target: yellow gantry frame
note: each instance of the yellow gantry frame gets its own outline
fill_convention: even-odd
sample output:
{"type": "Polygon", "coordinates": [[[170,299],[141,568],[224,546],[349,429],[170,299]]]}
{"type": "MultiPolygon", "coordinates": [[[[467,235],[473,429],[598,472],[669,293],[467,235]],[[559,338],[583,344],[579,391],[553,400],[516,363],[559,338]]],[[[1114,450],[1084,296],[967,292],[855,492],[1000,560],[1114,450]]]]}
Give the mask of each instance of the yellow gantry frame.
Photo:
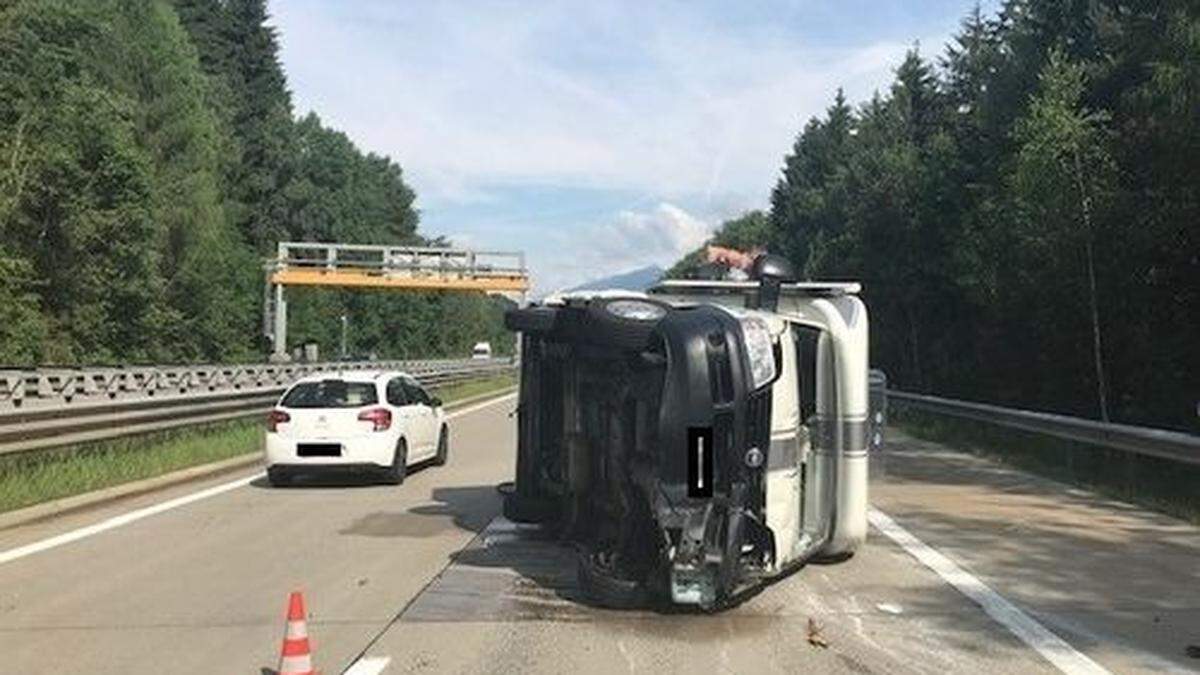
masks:
{"type": "Polygon", "coordinates": [[[287,305],[284,296],[284,286],[301,286],[391,289],[398,290],[434,290],[494,293],[519,293],[522,297],[531,288],[522,253],[468,251],[441,248],[350,245],[329,243],[279,242],[277,258],[267,265],[264,305],[264,332],[273,342],[273,359],[286,360],[287,305]],[[484,259],[500,262],[496,265],[479,264],[484,259]]]}
{"type": "Polygon", "coordinates": [[[525,292],[529,290],[529,281],[527,276],[487,276],[465,277],[441,276],[399,276],[367,270],[332,270],[320,268],[291,268],[275,271],[269,276],[269,283],[276,285],[388,288],[404,290],[437,290],[499,292],[525,292]]]}

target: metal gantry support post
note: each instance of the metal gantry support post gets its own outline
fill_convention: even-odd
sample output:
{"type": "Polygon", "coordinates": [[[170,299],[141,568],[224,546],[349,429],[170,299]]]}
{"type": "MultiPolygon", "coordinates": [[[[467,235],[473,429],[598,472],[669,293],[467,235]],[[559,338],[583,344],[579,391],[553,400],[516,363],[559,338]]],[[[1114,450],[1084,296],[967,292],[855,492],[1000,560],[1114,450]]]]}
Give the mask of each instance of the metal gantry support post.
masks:
{"type": "Polygon", "coordinates": [[[279,361],[287,361],[289,357],[287,350],[287,308],[283,284],[274,284],[274,293],[273,332],[272,337],[273,347],[272,360],[279,361]]]}

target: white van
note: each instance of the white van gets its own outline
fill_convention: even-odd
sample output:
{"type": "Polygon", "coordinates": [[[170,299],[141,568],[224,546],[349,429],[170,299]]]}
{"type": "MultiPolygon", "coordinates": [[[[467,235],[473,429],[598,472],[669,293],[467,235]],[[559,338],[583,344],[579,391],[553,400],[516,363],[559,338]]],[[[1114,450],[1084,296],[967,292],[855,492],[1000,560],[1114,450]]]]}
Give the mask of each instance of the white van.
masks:
{"type": "Polygon", "coordinates": [[[512,521],[551,524],[577,547],[579,585],[597,601],[613,607],[635,607],[655,598],[712,609],[813,559],[838,560],[850,556],[863,542],[867,533],[868,323],[857,283],[796,283],[786,259],[761,255],[748,282],[663,281],[648,294],[568,298],[507,312],[506,325],[522,335],[518,449],[515,482],[503,486],[505,515],[512,521]]]}
{"type": "Polygon", "coordinates": [[[492,358],[492,349],[489,342],[483,341],[485,342],[477,342],[472,349],[472,359],[488,359],[492,358]]]}

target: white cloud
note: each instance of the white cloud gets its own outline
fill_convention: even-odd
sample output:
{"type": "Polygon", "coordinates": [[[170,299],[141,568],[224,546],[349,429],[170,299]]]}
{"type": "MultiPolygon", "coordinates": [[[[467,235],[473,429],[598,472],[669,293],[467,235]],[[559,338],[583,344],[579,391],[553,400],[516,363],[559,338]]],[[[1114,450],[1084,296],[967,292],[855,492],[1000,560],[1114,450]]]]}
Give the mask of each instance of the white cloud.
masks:
{"type": "Polygon", "coordinates": [[[484,184],[537,183],[646,191],[667,199],[732,192],[765,198],[787,148],[806,117],[823,111],[837,86],[846,85],[853,101],[885,83],[906,45],[879,41],[841,50],[806,46],[783,32],[735,31],[701,21],[679,5],[666,9],[643,5],[484,3],[357,3],[335,9],[320,0],[289,0],[272,5],[282,29],[284,55],[300,109],[314,108],[366,146],[396,156],[414,180],[424,208],[479,198],[484,184]]]}
{"type": "Polygon", "coordinates": [[[576,285],[581,282],[651,265],[666,267],[688,252],[700,246],[712,233],[714,226],[709,220],[700,218],[671,203],[662,202],[647,210],[623,210],[611,218],[568,232],[557,232],[553,236],[559,244],[556,248],[562,254],[539,261],[535,283],[537,293],[546,292],[576,285]]]}
{"type": "Polygon", "coordinates": [[[601,256],[615,258],[637,264],[642,262],[664,264],[699,246],[711,233],[712,227],[681,208],[663,201],[649,212],[621,211],[615,220],[602,228],[597,238],[595,251],[601,256]]]}

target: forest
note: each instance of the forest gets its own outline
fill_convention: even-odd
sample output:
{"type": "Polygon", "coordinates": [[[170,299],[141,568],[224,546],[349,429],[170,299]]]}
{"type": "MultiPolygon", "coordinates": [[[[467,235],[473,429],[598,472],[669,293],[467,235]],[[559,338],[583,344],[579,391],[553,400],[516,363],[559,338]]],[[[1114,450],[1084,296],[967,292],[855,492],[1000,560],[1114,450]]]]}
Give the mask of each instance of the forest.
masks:
{"type": "MultiPolygon", "coordinates": [[[[786,155],[767,210],[751,212],[722,224],[710,243],[747,248],[761,246],[789,257],[805,279],[861,279],[871,319],[872,361],[900,389],[1122,422],[1200,430],[1200,5],[1189,0],[1006,0],[994,14],[971,10],[949,44],[933,57],[915,46],[896,70],[891,88],[853,106],[839,90],[823,116],[807,121],[786,155]]],[[[687,277],[700,271],[698,251],[682,259],[669,274],[687,277]]]]}
{"type": "MultiPolygon", "coordinates": [[[[264,262],[281,240],[390,244],[446,245],[420,234],[414,193],[395,160],[359,149],[346,135],[324,124],[315,112],[296,114],[279,57],[279,39],[260,0],[16,0],[0,4],[0,365],[219,362],[262,360],[267,349],[260,326],[264,262]]],[[[502,325],[503,304],[482,295],[311,290],[289,292],[290,343],[318,342],[324,356],[337,356],[343,313],[349,317],[349,353],[387,357],[465,356],[476,340],[490,340],[502,352],[512,347],[502,325]]]]}

